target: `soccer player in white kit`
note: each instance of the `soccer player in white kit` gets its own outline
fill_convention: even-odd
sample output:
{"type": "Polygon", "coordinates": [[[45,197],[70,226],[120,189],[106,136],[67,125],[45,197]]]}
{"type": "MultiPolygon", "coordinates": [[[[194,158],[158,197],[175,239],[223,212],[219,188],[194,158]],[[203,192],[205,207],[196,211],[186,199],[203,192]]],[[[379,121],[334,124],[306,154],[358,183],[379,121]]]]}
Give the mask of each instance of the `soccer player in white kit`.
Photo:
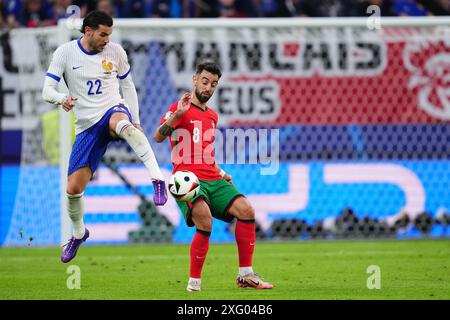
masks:
{"type": "Polygon", "coordinates": [[[131,77],[127,54],[120,45],[109,41],[112,30],[113,20],[110,15],[99,11],[93,11],[84,18],[81,31],[84,35],[80,38],[62,45],[54,52],[45,80],[42,95],[47,102],[62,106],[65,111],[73,110],[75,115],[75,123],[76,139],[73,146],[69,164],[67,188],[68,212],[73,225],[74,233],[62,252],[61,261],[66,263],[74,258],[80,245],[89,237],[89,230],[84,227],[82,197],[85,189],[106,150],[108,143],[121,138],[128,143],[147,168],[153,183],[155,205],[164,205],[167,200],[165,183],[153,151],[140,125],[137,93],[131,77]],[[57,91],[57,86],[62,77],[65,81],[71,94],[67,95],[57,91]],[[120,94],[119,85],[122,89],[123,99],[120,94]]]}

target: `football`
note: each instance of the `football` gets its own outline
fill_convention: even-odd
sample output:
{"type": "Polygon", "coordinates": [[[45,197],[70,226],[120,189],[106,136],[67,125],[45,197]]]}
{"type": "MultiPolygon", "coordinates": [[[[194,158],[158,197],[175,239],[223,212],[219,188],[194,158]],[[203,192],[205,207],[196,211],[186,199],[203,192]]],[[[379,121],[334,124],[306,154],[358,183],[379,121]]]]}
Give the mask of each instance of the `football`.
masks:
{"type": "Polygon", "coordinates": [[[200,189],[200,185],[199,181],[197,177],[193,172],[189,171],[181,170],[183,171],[178,171],[173,174],[170,179],[168,187],[169,191],[176,200],[181,201],[189,201],[193,199],[198,193],[200,189]]]}

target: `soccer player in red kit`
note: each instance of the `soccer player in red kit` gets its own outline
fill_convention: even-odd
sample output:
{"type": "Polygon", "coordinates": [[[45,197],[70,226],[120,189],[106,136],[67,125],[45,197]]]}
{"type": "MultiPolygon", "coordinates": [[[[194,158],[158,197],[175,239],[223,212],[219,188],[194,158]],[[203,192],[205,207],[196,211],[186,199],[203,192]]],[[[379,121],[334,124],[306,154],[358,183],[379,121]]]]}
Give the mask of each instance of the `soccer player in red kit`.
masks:
{"type": "Polygon", "coordinates": [[[214,131],[218,122],[218,114],[205,104],[212,97],[222,73],[219,67],[215,62],[205,62],[198,65],[193,80],[193,92],[184,94],[180,100],[172,104],[167,112],[162,118],[160,124],[155,133],[155,140],[159,143],[164,141],[169,135],[172,149],[173,172],[184,170],[190,171],[197,175],[200,181],[200,191],[190,202],[176,201],[180,208],[189,227],[196,226],[196,232],[191,243],[190,254],[190,276],[187,287],[187,291],[201,291],[201,274],[204,262],[208,251],[213,217],[229,223],[237,218],[235,233],[238,251],[239,263],[239,271],[237,279],[237,287],[250,287],[258,289],[272,289],[272,284],[263,281],[259,275],[253,271],[252,264],[255,242],[255,211],[245,196],[240,193],[232,183],[231,176],[224,172],[217,164],[214,159],[214,131]]]}

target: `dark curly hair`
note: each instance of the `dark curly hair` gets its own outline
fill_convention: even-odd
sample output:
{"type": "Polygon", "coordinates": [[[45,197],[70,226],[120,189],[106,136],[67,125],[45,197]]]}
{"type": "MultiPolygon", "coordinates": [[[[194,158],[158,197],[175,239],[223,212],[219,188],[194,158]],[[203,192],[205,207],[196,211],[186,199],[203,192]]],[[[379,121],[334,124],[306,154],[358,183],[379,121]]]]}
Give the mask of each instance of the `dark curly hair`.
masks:
{"type": "Polygon", "coordinates": [[[104,12],[94,10],[96,11],[92,11],[84,18],[82,27],[80,31],[83,33],[85,32],[85,27],[89,27],[95,30],[100,26],[98,25],[104,25],[110,27],[113,25],[113,18],[108,14],[104,12]]]}
{"type": "Polygon", "coordinates": [[[196,73],[197,75],[201,73],[204,70],[216,75],[220,78],[222,74],[220,67],[218,64],[212,61],[206,61],[197,65],[196,69],[196,73]]]}

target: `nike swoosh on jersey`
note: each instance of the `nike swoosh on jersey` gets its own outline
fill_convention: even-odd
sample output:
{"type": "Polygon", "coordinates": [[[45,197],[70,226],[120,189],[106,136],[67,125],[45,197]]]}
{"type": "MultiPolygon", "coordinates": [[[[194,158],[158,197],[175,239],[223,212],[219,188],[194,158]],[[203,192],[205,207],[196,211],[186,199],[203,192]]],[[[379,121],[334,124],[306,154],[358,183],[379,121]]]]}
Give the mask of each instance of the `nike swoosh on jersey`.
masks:
{"type": "Polygon", "coordinates": [[[200,120],[190,120],[190,123],[200,122],[200,120]]]}
{"type": "Polygon", "coordinates": [[[77,67],[73,66],[72,69],[75,70],[80,68],[83,66],[79,66],[77,67]]]}

